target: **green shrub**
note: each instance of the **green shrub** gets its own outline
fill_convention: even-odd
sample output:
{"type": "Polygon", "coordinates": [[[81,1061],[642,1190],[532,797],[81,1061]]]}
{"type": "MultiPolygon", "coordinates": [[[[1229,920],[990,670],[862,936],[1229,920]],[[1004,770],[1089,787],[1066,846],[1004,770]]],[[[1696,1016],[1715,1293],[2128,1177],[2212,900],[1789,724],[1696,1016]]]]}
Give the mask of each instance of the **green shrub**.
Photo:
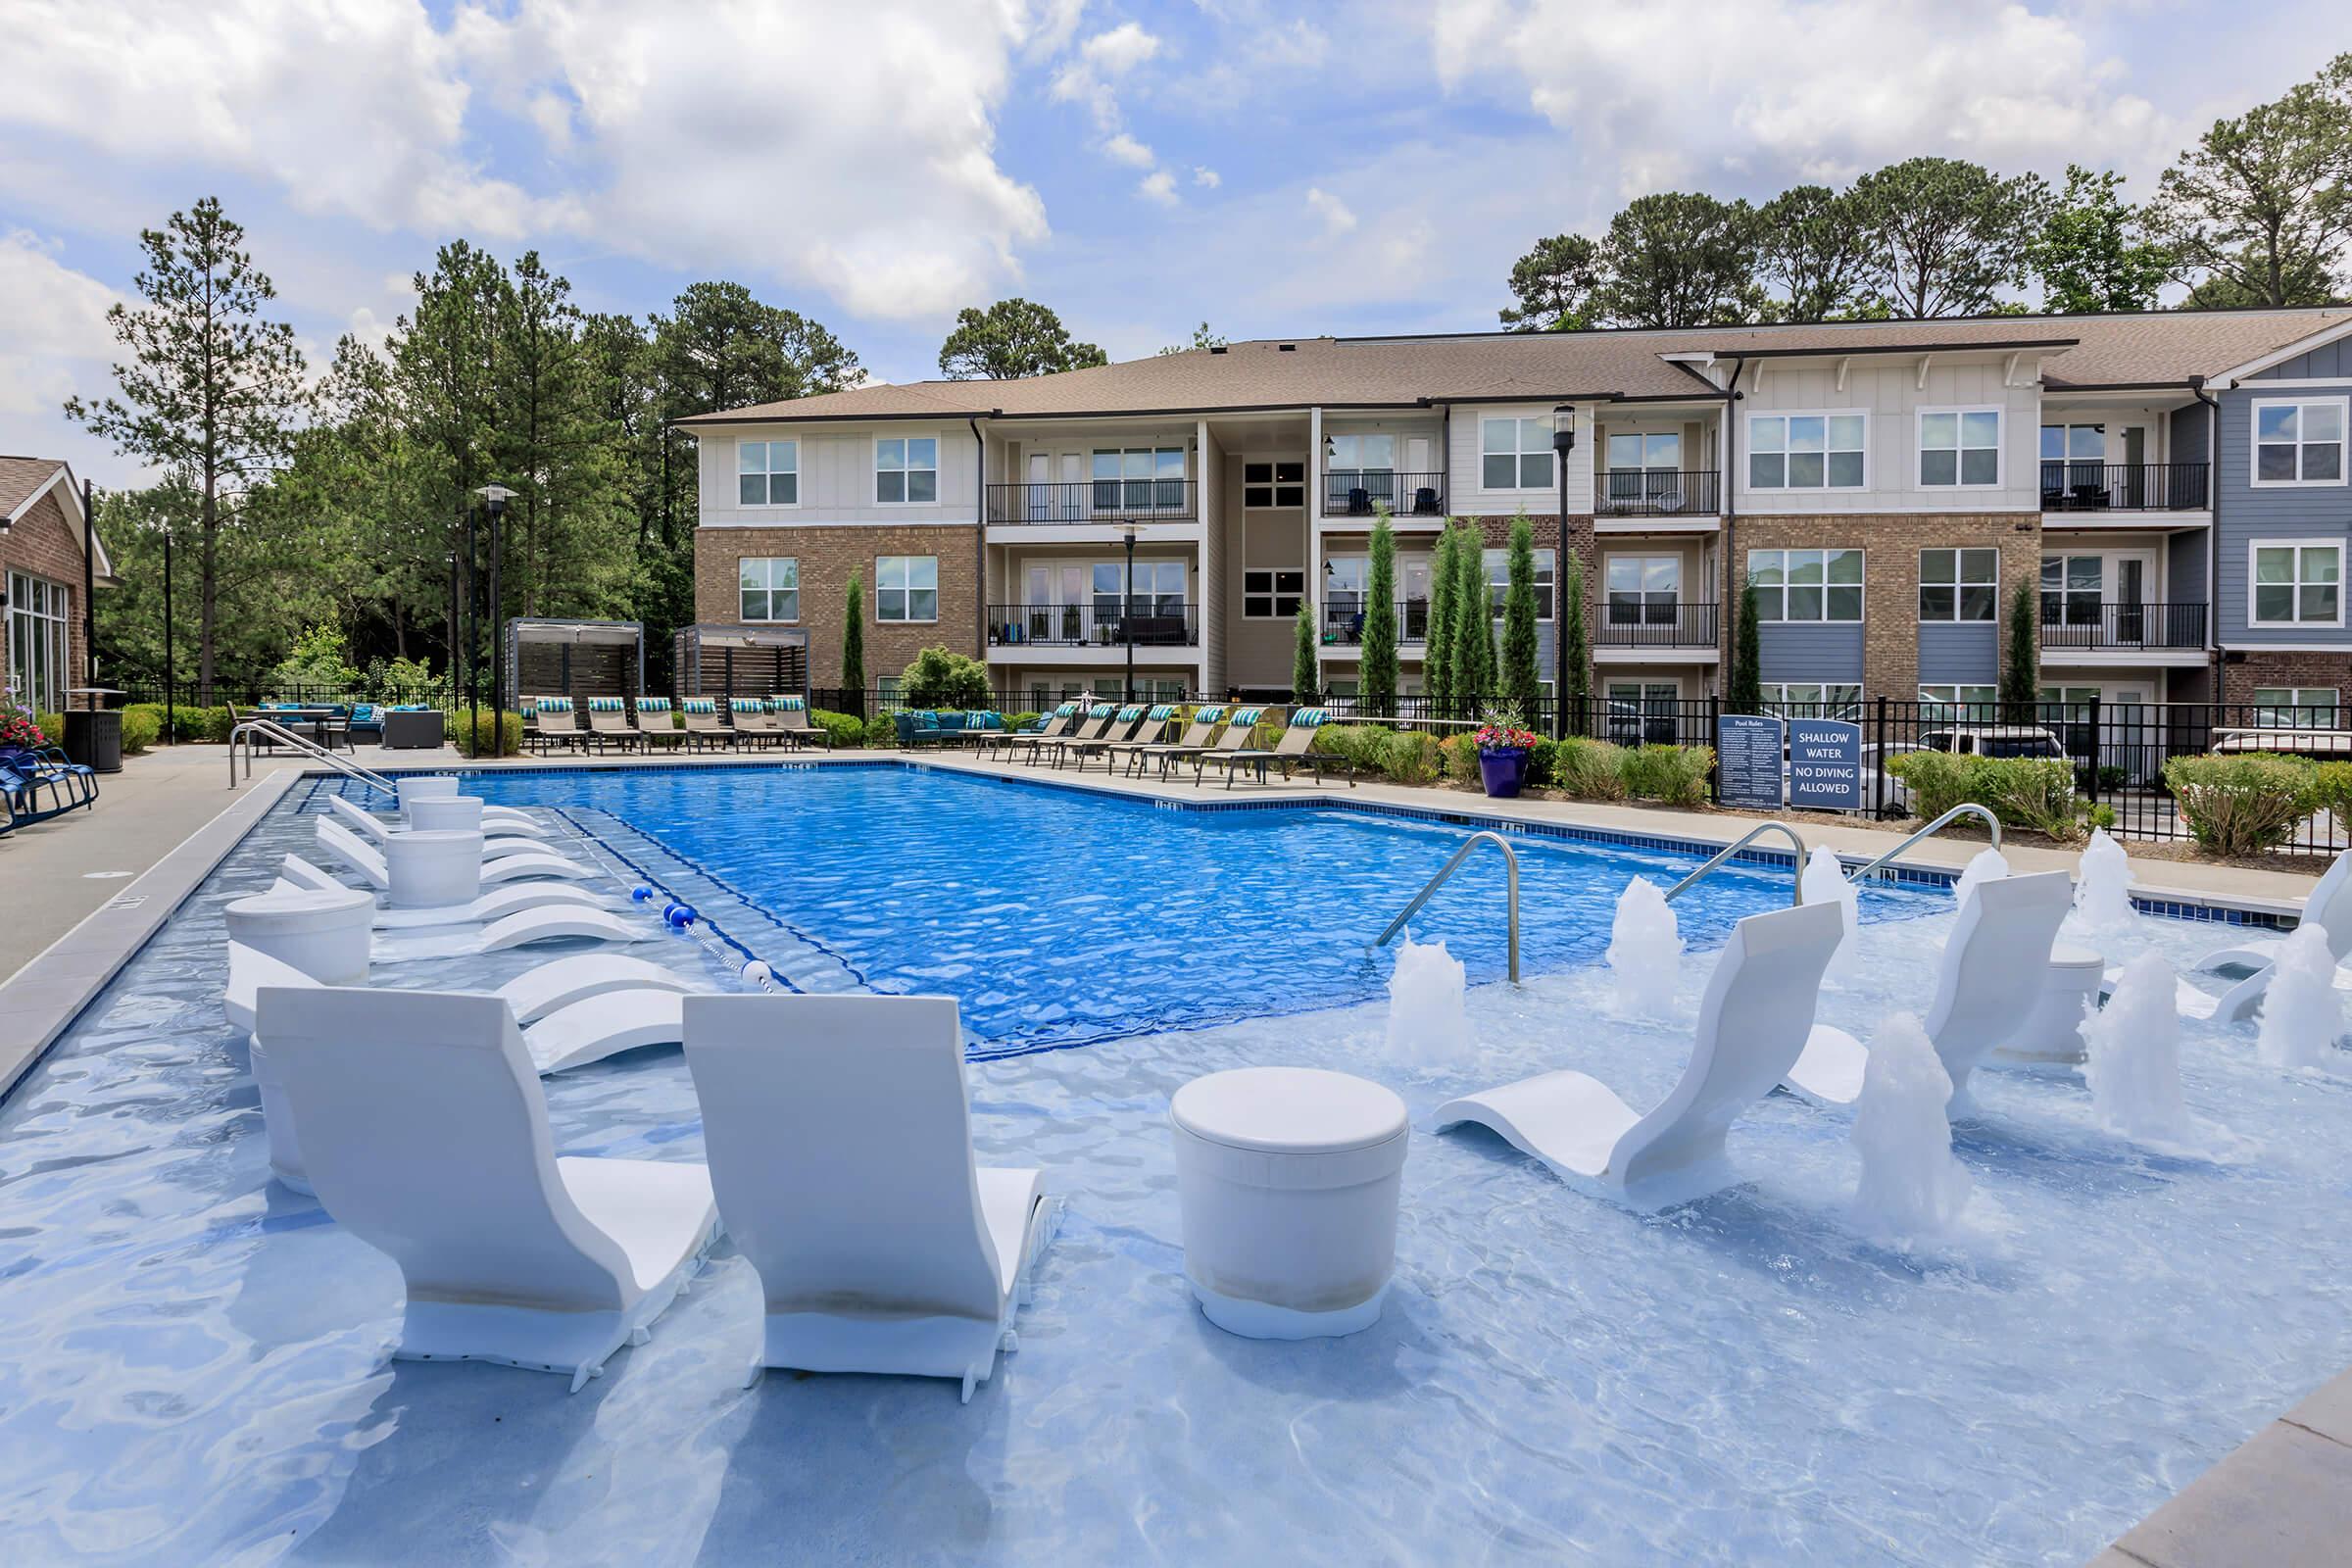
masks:
{"type": "Polygon", "coordinates": [[[449,713],[445,721],[446,732],[461,755],[469,758],[485,755],[515,756],[521,753],[522,723],[519,711],[484,710],[477,714],[470,709],[449,713]]]}
{"type": "Polygon", "coordinates": [[[1316,731],[1311,751],[1341,758],[1360,773],[1385,772],[1384,746],[1390,732],[1377,726],[1325,724],[1316,731]]]}
{"type": "Polygon", "coordinates": [[[2120,792],[2128,784],[2128,771],[2120,765],[2107,764],[2096,767],[2096,777],[2099,789],[2104,793],[2120,792]]]}
{"type": "MultiPolygon", "coordinates": [[[[1008,731],[1017,731],[1039,720],[1043,715],[1039,712],[1031,710],[1006,713],[1003,715],[1004,729],[1008,731]]],[[[1181,721],[1188,726],[1192,720],[1192,712],[1187,710],[1181,713],[1181,721]]]]}
{"type": "Polygon", "coordinates": [[[2316,808],[2328,810],[2334,815],[2339,826],[2352,824],[2352,762],[2327,762],[2316,764],[2315,775],[2316,808]]]}
{"type": "Polygon", "coordinates": [[[142,754],[160,738],[164,722],[164,710],[161,705],[149,704],[128,705],[122,710],[122,745],[125,756],[142,754]]]}
{"type": "Polygon", "coordinates": [[[826,732],[830,745],[836,749],[858,748],[863,745],[866,731],[866,721],[857,716],[832,710],[811,710],[810,721],[826,732]]]}
{"type": "Polygon", "coordinates": [[[1690,807],[1704,804],[1708,794],[1708,779],[1714,764],[1713,749],[1701,746],[1643,745],[1621,751],[1620,769],[1626,793],[1636,799],[1657,801],[1674,806],[1690,807]]]}
{"type": "Polygon", "coordinates": [[[1474,784],[1479,780],[1479,763],[1475,743],[1470,734],[1465,732],[1448,736],[1440,743],[1444,776],[1457,783],[1474,784]]]}
{"type": "Polygon", "coordinates": [[[217,744],[225,743],[233,730],[234,724],[230,710],[226,705],[218,705],[208,709],[196,709],[181,710],[194,716],[190,722],[191,738],[217,744]]]}
{"type": "Polygon", "coordinates": [[[1989,759],[1955,755],[1931,750],[1896,755],[1886,760],[1886,773],[1902,781],[1910,791],[1909,811],[1923,820],[1932,819],[1960,805],[1973,802],[1988,808],[2003,824],[2031,829],[2067,842],[2081,834],[2073,762],[2060,759],[2036,758],[1989,759]]]}
{"type": "Polygon", "coordinates": [[[1624,799],[1627,793],[1623,749],[1607,742],[1570,736],[1556,744],[1553,761],[1553,785],[1576,800],[1615,801],[1624,799]]]}
{"type": "Polygon", "coordinates": [[[987,664],[943,647],[924,648],[902,673],[902,699],[906,707],[967,710],[987,708],[993,702],[987,664]]]}
{"type": "Polygon", "coordinates": [[[1554,780],[1559,743],[1549,738],[1540,738],[1531,750],[1523,784],[1532,787],[1549,787],[1554,780]]]}
{"type": "Polygon", "coordinates": [[[1437,739],[1422,730],[1379,732],[1379,769],[1394,782],[1409,785],[1424,785],[1435,781],[1440,773],[1442,760],[1437,739]]]}
{"type": "Polygon", "coordinates": [[[1886,773],[1908,787],[1910,812],[1924,820],[1934,819],[1958,805],[1974,800],[1973,764],[1976,760],[1931,749],[1889,756],[1885,764],[1886,773]]]}
{"type": "Polygon", "coordinates": [[[2267,754],[2175,758],[2165,764],[2165,779],[2193,834],[2202,846],[2221,855],[2250,855],[2281,842],[2320,803],[2318,768],[2306,760],[2267,754]]]}
{"type": "Polygon", "coordinates": [[[865,722],[863,744],[868,747],[894,747],[897,743],[897,727],[895,711],[876,714],[865,722]]]}
{"type": "Polygon", "coordinates": [[[2117,824],[2117,813],[2112,806],[2102,802],[2091,808],[2087,816],[2088,825],[2094,828],[2112,831],[2117,824]]]}
{"type": "Polygon", "coordinates": [[[62,712],[43,712],[34,714],[36,724],[40,729],[48,745],[62,745],[64,734],[64,718],[62,712]]]}

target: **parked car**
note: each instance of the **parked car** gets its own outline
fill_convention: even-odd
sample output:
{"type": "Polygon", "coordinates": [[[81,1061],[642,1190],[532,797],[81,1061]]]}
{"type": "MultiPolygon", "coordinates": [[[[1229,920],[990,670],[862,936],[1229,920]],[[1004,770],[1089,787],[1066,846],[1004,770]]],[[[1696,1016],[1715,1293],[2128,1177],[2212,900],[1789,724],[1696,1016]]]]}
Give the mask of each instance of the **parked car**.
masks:
{"type": "Polygon", "coordinates": [[[2216,729],[2209,748],[2217,755],[2272,754],[2300,757],[2318,761],[2352,760],[2352,731],[2294,727],[2216,729]]]}

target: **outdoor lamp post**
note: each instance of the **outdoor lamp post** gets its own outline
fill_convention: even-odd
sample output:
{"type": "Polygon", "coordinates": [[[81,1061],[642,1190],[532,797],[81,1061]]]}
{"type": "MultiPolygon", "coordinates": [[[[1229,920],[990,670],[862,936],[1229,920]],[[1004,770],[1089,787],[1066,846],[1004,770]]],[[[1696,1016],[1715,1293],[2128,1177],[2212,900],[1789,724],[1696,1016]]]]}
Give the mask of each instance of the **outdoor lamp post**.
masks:
{"type": "Polygon", "coordinates": [[[1122,627],[1126,662],[1123,701],[1128,704],[1134,703],[1134,627],[1135,612],[1133,588],[1134,554],[1137,538],[1135,525],[1130,521],[1124,529],[1125,567],[1124,609],[1122,616],[1122,627]]]}
{"type": "Polygon", "coordinates": [[[1553,738],[1566,736],[1569,684],[1567,665],[1566,606],[1564,591],[1571,546],[1568,531],[1568,460],[1577,443],[1577,414],[1574,404],[1556,407],[1553,444],[1559,502],[1557,521],[1558,552],[1555,561],[1554,661],[1555,664],[1553,738]]]}
{"type": "Polygon", "coordinates": [[[172,593],[172,530],[167,520],[163,529],[163,579],[164,654],[166,704],[166,735],[170,744],[175,745],[175,729],[172,593]]]}
{"type": "Polygon", "coordinates": [[[490,554],[488,594],[493,635],[492,696],[494,715],[504,711],[504,621],[501,592],[501,566],[503,560],[503,515],[507,502],[518,493],[494,482],[477,488],[473,493],[481,499],[490,518],[490,554]]]}
{"type": "MultiPolygon", "coordinates": [[[[471,756],[478,758],[479,744],[478,717],[478,651],[479,606],[476,572],[478,561],[476,546],[476,508],[467,507],[464,509],[465,522],[464,594],[464,639],[466,650],[465,689],[468,700],[469,723],[468,745],[471,756]]],[[[457,576],[453,564],[453,606],[457,603],[454,593],[457,576]]]]}

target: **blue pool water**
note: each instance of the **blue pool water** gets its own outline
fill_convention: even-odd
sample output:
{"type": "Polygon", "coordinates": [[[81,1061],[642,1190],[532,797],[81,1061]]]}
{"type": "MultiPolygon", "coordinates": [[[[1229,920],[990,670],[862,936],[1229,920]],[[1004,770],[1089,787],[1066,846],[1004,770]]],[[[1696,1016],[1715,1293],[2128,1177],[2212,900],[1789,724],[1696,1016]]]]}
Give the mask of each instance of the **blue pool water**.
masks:
{"type": "MultiPolygon", "coordinates": [[[[1681,1073],[1711,951],[1694,941],[1668,1022],[1619,1017],[1607,977],[1555,928],[1672,859],[1529,846],[1531,982],[1473,989],[1474,1043],[1459,1060],[1413,1065],[1388,1055],[1378,1002],[987,1056],[969,1069],[981,1161],[1041,1167],[1066,1211],[1018,1322],[1021,1347],[967,1407],[946,1383],[856,1377],[739,1379],[758,1335],[758,1283],[723,1242],[697,1287],[576,1397],[561,1379],[513,1369],[389,1361],[403,1299],[397,1271],[307,1200],[271,1186],[245,1044],[220,1018],[222,906],[313,840],[300,793],[263,821],[0,1108],[0,1563],[126,1564],[1356,1563],[2077,1564],[2352,1357],[2352,1080],[2263,1069],[2246,1031],[2190,1028],[2181,1066],[2199,1147],[2151,1152],[2100,1131],[2079,1079],[1985,1075],[1956,1148],[1976,1186],[1958,1234],[1904,1249],[1870,1238],[1847,1212],[1858,1169],[1847,1119],[1776,1096],[1733,1131],[1740,1186],[1659,1215],[1636,1215],[1571,1191],[1489,1136],[1433,1131],[1444,1099],[1556,1066],[1583,1067],[1647,1107],[1681,1073]],[[1375,1328],[1339,1342],[1245,1343],[1206,1325],[1185,1293],[1167,1097],[1195,1074],[1270,1060],[1342,1068],[1396,1087],[1412,1115],[1395,1292],[1375,1328]]],[[[1025,793],[1063,844],[987,795],[938,830],[997,868],[1095,851],[1250,862],[1289,855],[1288,834],[1350,830],[1397,860],[1443,857],[1445,831],[1266,812],[1208,824],[1025,793]],[[1017,834],[1011,846],[968,832],[971,810],[1017,834]],[[1191,830],[1240,846],[1179,850],[1191,830]]],[[[974,956],[933,905],[845,936],[801,901],[759,943],[812,986],[847,959],[899,979],[956,946],[973,996],[996,984],[1048,1008],[1046,952],[1113,986],[1109,966],[1053,929],[1000,939],[1022,962],[974,956]]],[[[740,773],[736,836],[795,846],[820,823],[835,859],[903,859],[931,832],[906,804],[955,801],[935,780],[878,769],[851,780],[740,773]]],[[[546,1084],[558,1152],[691,1161],[703,1148],[691,1079],[674,1049],[635,1053],[546,1084]]],[[[1860,978],[1824,996],[1823,1019],[1868,1034],[1890,1007],[1921,1003],[1950,904],[1916,895],[1866,930],[1860,978]]],[[[1276,922],[1187,893],[1187,924],[1169,987],[1283,972],[1242,950],[1286,942],[1276,922]]],[[[543,793],[599,834],[571,850],[657,864],[666,850],[630,835],[620,805],[645,779],[498,780],[500,794],[543,793]]],[[[549,954],[439,957],[382,942],[378,985],[491,986],[549,954]]],[[[2182,962],[2227,932],[2150,919],[2107,955],[2152,947],[2182,962]]],[[[633,951],[723,986],[731,967],[674,935],[633,951]]],[[[1467,902],[1455,914],[1475,963],[1494,972],[1493,936],[1467,902]]],[[[760,916],[711,882],[692,890],[747,931],[760,916]]],[[[1317,886],[1254,882],[1301,907],[1317,886]]],[[[1356,903],[1391,891],[1360,869],[1356,903]]]]}

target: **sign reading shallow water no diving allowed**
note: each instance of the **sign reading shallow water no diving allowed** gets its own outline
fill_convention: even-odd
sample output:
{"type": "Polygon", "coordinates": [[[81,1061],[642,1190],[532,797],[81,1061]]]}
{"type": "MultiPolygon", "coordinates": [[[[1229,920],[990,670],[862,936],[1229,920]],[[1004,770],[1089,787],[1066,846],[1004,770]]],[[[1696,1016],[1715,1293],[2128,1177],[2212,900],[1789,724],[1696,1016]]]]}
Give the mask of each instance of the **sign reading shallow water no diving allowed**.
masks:
{"type": "Polygon", "coordinates": [[[1857,723],[1820,719],[1791,719],[1788,723],[1789,773],[1788,802],[1792,808],[1833,810],[1860,810],[1866,808],[1862,761],[1862,730],[1857,723]]]}

